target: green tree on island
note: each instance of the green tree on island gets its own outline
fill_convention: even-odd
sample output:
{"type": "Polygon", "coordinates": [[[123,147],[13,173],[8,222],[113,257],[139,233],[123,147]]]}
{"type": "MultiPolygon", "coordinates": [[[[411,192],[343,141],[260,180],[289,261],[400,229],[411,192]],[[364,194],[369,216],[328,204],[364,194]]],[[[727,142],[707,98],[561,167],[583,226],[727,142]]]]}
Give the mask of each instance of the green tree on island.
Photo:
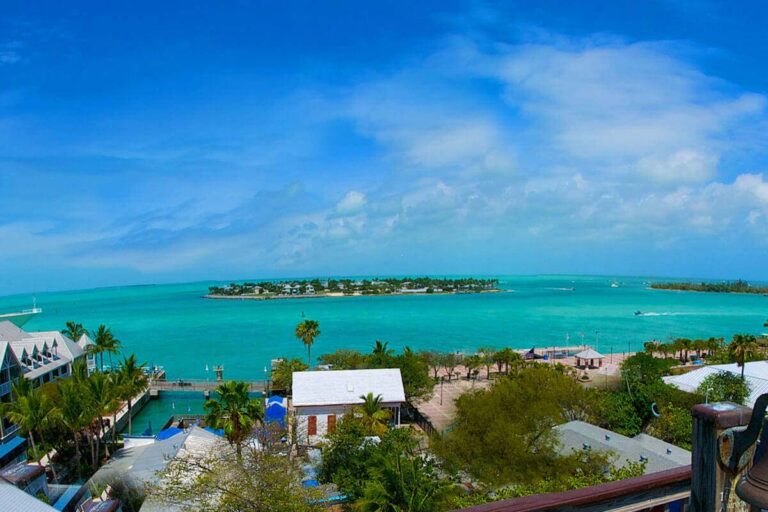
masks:
{"type": "Polygon", "coordinates": [[[302,341],[306,348],[308,358],[307,363],[310,368],[311,366],[311,347],[316,339],[321,333],[319,329],[319,322],[314,320],[304,320],[297,325],[295,329],[295,336],[302,341]]]}
{"type": "Polygon", "coordinates": [[[745,365],[748,359],[759,351],[759,347],[756,340],[755,336],[750,334],[735,334],[729,346],[729,350],[731,354],[736,361],[738,366],[741,367],[741,378],[744,379],[745,365]]]}
{"type": "Polygon", "coordinates": [[[215,391],[218,396],[207,401],[204,405],[206,412],[206,421],[210,427],[223,430],[226,438],[230,444],[235,446],[238,460],[242,459],[242,446],[244,442],[251,434],[256,423],[264,420],[264,409],[260,400],[250,398],[248,385],[246,382],[228,381],[217,386],[215,391]]]}
{"type": "Polygon", "coordinates": [[[71,321],[66,321],[66,328],[61,331],[63,335],[76,342],[84,335],[88,333],[82,324],[71,321]]]}

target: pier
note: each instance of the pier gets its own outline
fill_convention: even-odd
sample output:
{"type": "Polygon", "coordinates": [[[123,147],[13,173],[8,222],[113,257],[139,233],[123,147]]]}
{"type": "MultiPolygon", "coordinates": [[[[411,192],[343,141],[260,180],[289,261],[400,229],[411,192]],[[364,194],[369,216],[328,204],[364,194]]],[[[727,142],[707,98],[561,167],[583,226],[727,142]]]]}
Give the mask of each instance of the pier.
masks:
{"type": "MultiPolygon", "coordinates": [[[[177,379],[173,380],[152,380],[150,384],[150,396],[157,397],[161,391],[189,391],[202,392],[207,397],[223,381],[210,380],[188,379],[177,379]]],[[[265,393],[267,386],[267,381],[261,380],[259,381],[246,381],[250,392],[258,392],[265,393]]]]}

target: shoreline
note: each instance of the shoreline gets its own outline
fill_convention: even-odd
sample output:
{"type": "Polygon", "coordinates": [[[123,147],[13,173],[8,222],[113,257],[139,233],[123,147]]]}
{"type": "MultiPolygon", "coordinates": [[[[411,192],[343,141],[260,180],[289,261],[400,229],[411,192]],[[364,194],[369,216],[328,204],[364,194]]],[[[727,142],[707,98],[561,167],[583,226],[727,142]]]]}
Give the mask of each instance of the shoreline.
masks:
{"type": "Polygon", "coordinates": [[[306,295],[274,295],[270,296],[248,295],[224,295],[206,294],[200,298],[218,300],[265,300],[304,299],[329,298],[366,297],[408,296],[451,295],[472,295],[488,293],[497,293],[505,291],[500,289],[492,289],[473,292],[435,292],[431,293],[421,292],[406,293],[400,292],[381,294],[368,294],[356,293],[352,294],[334,293],[329,293],[306,295]]]}

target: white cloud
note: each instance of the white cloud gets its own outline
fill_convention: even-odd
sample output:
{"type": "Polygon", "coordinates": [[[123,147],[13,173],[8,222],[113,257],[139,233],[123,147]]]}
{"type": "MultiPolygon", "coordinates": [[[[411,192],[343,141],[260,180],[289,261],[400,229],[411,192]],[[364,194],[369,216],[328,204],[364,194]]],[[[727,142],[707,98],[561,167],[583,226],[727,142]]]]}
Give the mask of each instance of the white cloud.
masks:
{"type": "Polygon", "coordinates": [[[358,213],[365,207],[367,201],[364,193],[352,190],[345,194],[345,196],[336,204],[336,212],[342,215],[348,215],[358,213]]]}

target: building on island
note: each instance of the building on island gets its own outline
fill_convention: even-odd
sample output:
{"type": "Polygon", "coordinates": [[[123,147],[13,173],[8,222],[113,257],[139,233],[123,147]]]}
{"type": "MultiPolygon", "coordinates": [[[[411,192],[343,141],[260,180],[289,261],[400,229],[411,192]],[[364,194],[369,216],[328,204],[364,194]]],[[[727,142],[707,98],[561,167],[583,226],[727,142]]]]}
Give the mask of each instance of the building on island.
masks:
{"type": "Polygon", "coordinates": [[[575,353],[576,365],[579,368],[594,368],[601,367],[605,356],[591,348],[589,348],[576,354],[575,353]]]}
{"type": "MultiPolygon", "coordinates": [[[[682,374],[662,377],[664,382],[686,392],[695,393],[704,379],[711,375],[722,372],[728,372],[740,377],[742,369],[737,363],[703,366],[695,370],[682,374]]],[[[744,372],[744,377],[749,386],[750,392],[744,404],[752,408],[755,402],[760,395],[768,392],[768,361],[755,361],[745,363],[744,372]]]]}
{"type": "Polygon", "coordinates": [[[292,404],[297,424],[297,435],[300,443],[312,445],[325,435],[333,432],[339,418],[364,402],[361,397],[371,393],[375,396],[381,395],[383,407],[390,411],[390,418],[394,425],[400,425],[400,407],[406,401],[400,369],[393,369],[379,369],[294,372],[292,379],[293,399],[292,404]]]}
{"type": "Polygon", "coordinates": [[[558,447],[561,454],[568,455],[575,450],[589,450],[610,452],[614,454],[612,462],[615,466],[624,467],[630,462],[646,462],[645,474],[653,473],[691,465],[691,452],[646,434],[640,434],[631,438],[582,421],[572,421],[555,427],[560,443],[558,447]]]}
{"type": "MultiPolygon", "coordinates": [[[[85,350],[76,343],[57,331],[29,332],[23,330],[9,321],[1,321],[0,326],[0,397],[0,402],[9,402],[12,398],[12,383],[22,376],[34,384],[38,385],[71,375],[73,362],[86,357],[85,350]]],[[[18,428],[3,417],[0,423],[0,466],[24,457],[26,443],[24,439],[16,436],[18,428]]]]}

